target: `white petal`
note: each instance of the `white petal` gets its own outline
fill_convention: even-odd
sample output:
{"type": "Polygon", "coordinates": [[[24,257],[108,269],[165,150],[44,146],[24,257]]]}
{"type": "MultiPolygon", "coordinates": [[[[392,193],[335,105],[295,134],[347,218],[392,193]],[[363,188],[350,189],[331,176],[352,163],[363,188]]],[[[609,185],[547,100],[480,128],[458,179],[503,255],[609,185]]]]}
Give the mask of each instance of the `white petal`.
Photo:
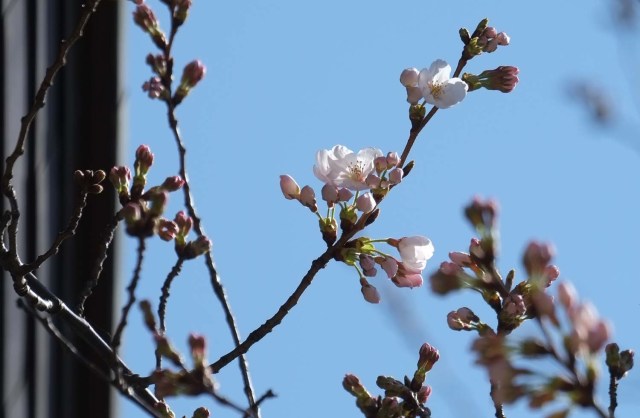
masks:
{"type": "Polygon", "coordinates": [[[441,109],[445,109],[451,107],[456,104],[463,100],[466,96],[467,91],[468,87],[467,83],[458,78],[451,79],[442,86],[442,91],[439,97],[435,101],[434,105],[441,109]]]}

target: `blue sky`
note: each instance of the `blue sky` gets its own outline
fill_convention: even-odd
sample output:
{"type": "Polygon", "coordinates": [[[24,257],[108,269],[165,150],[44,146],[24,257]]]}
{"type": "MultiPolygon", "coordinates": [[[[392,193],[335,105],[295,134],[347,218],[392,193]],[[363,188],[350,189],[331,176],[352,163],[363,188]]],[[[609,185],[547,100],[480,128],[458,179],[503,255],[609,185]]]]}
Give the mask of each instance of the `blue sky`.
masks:
{"type": "MultiPolygon", "coordinates": [[[[469,94],[461,104],[438,113],[422,133],[410,157],[417,162],[412,174],[383,202],[381,216],[365,235],[376,238],[427,235],[437,249],[426,270],[427,276],[454,250],[465,250],[473,232],[462,217],[462,208],[475,195],[495,198],[501,203],[501,269],[523,271],[520,254],[530,239],[554,242],[562,280],[572,281],[583,298],[594,302],[601,315],[615,323],[615,339],[623,348],[640,347],[635,318],[640,310],[637,261],[640,224],[640,166],[637,82],[626,74],[638,74],[638,45],[619,37],[605,1],[508,3],[495,0],[480,2],[287,1],[195,2],[190,17],[176,39],[176,69],[197,57],[208,66],[207,76],[179,108],[178,115],[188,150],[188,164],[195,201],[213,245],[213,254],[244,337],[271,315],[294,289],[314,258],[324,250],[314,215],[296,203],[282,198],[277,176],[287,173],[318,191],[322,185],[311,173],[316,150],[342,144],[355,150],[369,146],[401,152],[408,134],[407,104],[398,77],[404,67],[424,68],[440,57],[455,66],[461,50],[458,28],[473,28],[482,17],[511,36],[511,45],[473,59],[465,70],[476,74],[503,64],[520,67],[520,84],[511,95],[482,90],[469,94]],[[592,122],[583,108],[567,97],[568,86],[582,79],[603,88],[617,110],[614,127],[606,130],[592,122]]],[[[453,332],[446,327],[446,312],[468,305],[490,323],[492,318],[480,300],[465,292],[443,298],[430,294],[428,287],[409,290],[388,286],[380,275],[371,282],[382,290],[383,303],[375,306],[363,301],[355,271],[335,261],[323,270],[284,322],[249,352],[248,358],[257,394],[272,388],[280,397],[264,404],[263,417],[294,417],[359,416],[353,400],[340,386],[344,373],[354,373],[374,393],[376,375],[402,376],[413,372],[420,343],[427,341],[439,349],[442,357],[426,380],[434,389],[428,404],[435,417],[493,416],[484,370],[477,369],[468,350],[473,335],[453,332]]],[[[128,161],[139,144],[149,144],[157,157],[150,177],[157,182],[177,172],[178,160],[161,103],[148,100],[139,87],[150,75],[143,59],[153,46],[147,36],[130,22],[127,31],[128,161]]],[[[206,333],[212,361],[233,347],[201,259],[189,262],[173,285],[167,311],[168,336],[185,351],[188,332],[206,333]]],[[[150,244],[138,295],[157,303],[162,282],[175,260],[171,245],[157,241],[150,244]]],[[[123,347],[126,361],[139,373],[151,372],[154,364],[152,343],[135,310],[123,347]]],[[[619,416],[635,416],[640,410],[638,373],[634,372],[621,384],[619,416]]],[[[240,402],[244,400],[235,362],[217,376],[221,393],[240,402]]],[[[238,416],[202,398],[169,401],[178,415],[190,415],[196,406],[209,405],[217,418],[238,416]]],[[[122,269],[122,289],[130,279],[135,242],[125,237],[127,260],[122,269]]],[[[519,405],[506,410],[509,418],[544,416],[519,405]]],[[[135,417],[143,415],[133,406],[122,401],[122,416],[135,417]]],[[[169,214],[181,209],[182,196],[174,195],[169,214]]],[[[167,16],[158,12],[161,23],[167,28],[167,16]]],[[[523,329],[521,336],[532,335],[534,327],[523,329]]],[[[582,411],[571,416],[594,416],[582,411]]],[[[159,11],[161,2],[149,2],[159,11]]],[[[606,400],[604,379],[601,400],[606,400]]]]}

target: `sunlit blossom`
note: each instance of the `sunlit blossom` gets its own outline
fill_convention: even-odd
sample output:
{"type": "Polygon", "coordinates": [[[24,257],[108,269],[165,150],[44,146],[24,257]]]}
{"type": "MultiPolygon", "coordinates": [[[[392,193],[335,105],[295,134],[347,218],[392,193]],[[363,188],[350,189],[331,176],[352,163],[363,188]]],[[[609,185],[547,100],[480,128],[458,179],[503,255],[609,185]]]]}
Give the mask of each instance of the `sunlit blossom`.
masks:
{"type": "Polygon", "coordinates": [[[315,176],[325,183],[330,184],[336,187],[344,187],[354,191],[365,190],[369,188],[365,181],[368,175],[374,171],[374,158],[382,156],[382,152],[378,149],[372,148],[366,148],[356,153],[344,146],[340,145],[336,145],[331,150],[321,150],[316,153],[316,163],[313,169],[315,176]]]}
{"type": "Polygon", "coordinates": [[[446,109],[458,103],[464,99],[467,92],[468,86],[464,81],[459,78],[450,78],[451,68],[449,64],[442,60],[437,60],[432,63],[430,67],[422,69],[419,74],[418,85],[426,102],[433,105],[441,109],[446,109]]]}

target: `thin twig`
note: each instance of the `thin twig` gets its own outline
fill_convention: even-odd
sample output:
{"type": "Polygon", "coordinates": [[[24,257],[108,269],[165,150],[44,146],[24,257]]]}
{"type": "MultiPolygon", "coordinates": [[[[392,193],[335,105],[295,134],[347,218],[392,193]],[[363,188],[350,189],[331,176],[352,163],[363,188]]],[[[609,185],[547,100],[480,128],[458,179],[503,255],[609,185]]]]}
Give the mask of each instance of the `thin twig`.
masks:
{"type": "Polygon", "coordinates": [[[611,372],[610,377],[609,388],[608,395],[609,393],[610,403],[608,408],[609,414],[609,418],[615,418],[615,411],[618,405],[617,400],[617,390],[618,384],[617,380],[611,372]]]}
{"type": "MultiPolygon", "coordinates": [[[[170,287],[173,281],[180,273],[184,258],[180,257],[178,259],[165,280],[161,289],[161,294],[158,308],[159,326],[159,333],[163,335],[166,333],[165,315],[167,302],[170,295],[170,287]]],[[[156,369],[161,369],[161,356],[157,351],[156,356],[156,369]]]]}
{"type": "MultiPolygon", "coordinates": [[[[123,361],[115,354],[111,348],[93,328],[86,320],[78,316],[66,306],[63,302],[50,292],[48,288],[31,273],[24,277],[32,289],[39,295],[52,303],[54,307],[46,312],[52,315],[54,315],[67,325],[101,357],[105,359],[114,359],[113,369],[122,371],[126,377],[133,375],[131,371],[123,361]]],[[[151,415],[155,417],[163,417],[154,409],[154,405],[159,401],[150,391],[145,388],[136,386],[135,384],[129,385],[130,389],[118,385],[113,379],[110,383],[117,388],[127,397],[137,404],[151,415]]],[[[26,303],[31,303],[28,299],[26,303]]]]}
{"type": "Polygon", "coordinates": [[[260,340],[274,329],[297,303],[304,292],[310,285],[316,274],[327,265],[332,258],[336,247],[333,246],[328,249],[319,257],[313,261],[310,268],[301,281],[295,290],[281,306],[275,314],[259,327],[249,334],[245,341],[240,344],[228,353],[219,358],[217,361],[210,365],[214,374],[219,371],[230,362],[248,351],[251,346],[260,340]]]}
{"type": "Polygon", "coordinates": [[[107,254],[115,235],[115,231],[119,222],[122,218],[121,212],[118,212],[106,227],[101,236],[98,256],[95,261],[90,275],[80,296],[80,300],[77,306],[77,310],[80,316],[84,316],[84,306],[87,300],[91,295],[94,289],[97,287],[107,254]]]}
{"type": "Polygon", "coordinates": [[[49,249],[43,254],[39,256],[33,262],[23,266],[24,274],[35,271],[37,269],[48,259],[58,253],[63,242],[67,239],[75,235],[78,225],[83,213],[83,211],[87,203],[87,191],[82,191],[78,202],[76,205],[73,215],[65,229],[59,233],[56,239],[49,249]]]}
{"type": "Polygon", "coordinates": [[[86,358],[62,333],[53,322],[50,317],[41,317],[35,309],[21,299],[19,299],[17,303],[18,307],[22,309],[33,317],[42,324],[46,331],[62,344],[67,350],[96,375],[105,382],[110,383],[109,376],[102,371],[93,363],[86,358]]]}
{"type": "Polygon", "coordinates": [[[40,85],[36,94],[30,110],[21,120],[21,128],[13,151],[7,158],[4,172],[1,183],[2,192],[9,201],[11,210],[11,222],[9,226],[9,251],[12,257],[17,256],[17,235],[19,216],[20,216],[16,193],[11,182],[14,166],[19,157],[24,154],[26,140],[32,123],[40,109],[44,107],[46,95],[53,83],[58,72],[66,63],[66,58],[70,49],[83,35],[84,30],[92,15],[96,10],[101,0],[91,0],[82,6],[83,10],[73,31],[67,39],[61,41],[60,48],[53,64],[47,68],[45,76],[40,85]]]}
{"type": "Polygon", "coordinates": [[[122,334],[127,323],[128,314],[136,299],[135,292],[140,275],[144,258],[145,246],[145,238],[139,238],[139,243],[137,253],[137,261],[131,281],[127,289],[129,298],[127,303],[122,309],[122,316],[112,339],[112,346],[115,353],[120,345],[122,334]]]}

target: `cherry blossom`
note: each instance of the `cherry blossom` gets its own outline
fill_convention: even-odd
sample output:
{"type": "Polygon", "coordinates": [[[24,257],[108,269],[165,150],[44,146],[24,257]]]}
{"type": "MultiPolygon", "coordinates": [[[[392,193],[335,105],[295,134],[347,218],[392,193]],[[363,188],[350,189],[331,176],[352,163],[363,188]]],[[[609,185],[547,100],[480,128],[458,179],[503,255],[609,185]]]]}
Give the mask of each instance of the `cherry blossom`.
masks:
{"type": "Polygon", "coordinates": [[[356,153],[344,146],[340,145],[336,145],[331,150],[321,150],[316,153],[316,163],[313,170],[316,177],[327,184],[330,184],[336,187],[344,187],[356,191],[365,190],[370,188],[365,181],[368,175],[375,170],[374,163],[374,159],[383,155],[379,149],[371,148],[366,148],[356,153]]]}
{"type": "Polygon", "coordinates": [[[450,78],[451,68],[449,64],[442,60],[435,60],[429,68],[422,69],[419,74],[418,85],[426,102],[435,106],[441,109],[445,109],[451,107],[464,99],[468,90],[468,86],[464,81],[459,78],[450,78]]]}

